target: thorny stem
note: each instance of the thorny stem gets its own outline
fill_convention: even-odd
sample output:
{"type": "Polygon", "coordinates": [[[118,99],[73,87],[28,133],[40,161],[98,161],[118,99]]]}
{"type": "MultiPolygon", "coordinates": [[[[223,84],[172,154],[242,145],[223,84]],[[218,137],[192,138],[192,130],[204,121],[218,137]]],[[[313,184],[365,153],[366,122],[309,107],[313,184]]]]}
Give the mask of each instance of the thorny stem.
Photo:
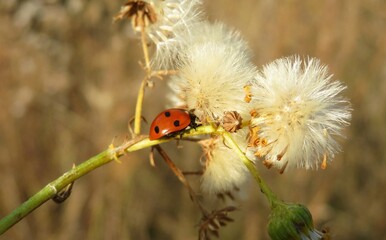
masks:
{"type": "Polygon", "coordinates": [[[141,38],[142,46],[145,62],[145,67],[146,75],[143,79],[140,88],[138,92],[136,107],[135,111],[134,126],[134,133],[135,135],[139,135],[141,130],[141,118],[142,108],[144,96],[145,88],[149,79],[151,76],[151,70],[149,56],[148,48],[146,38],[145,28],[143,27],[142,26],[141,33],[141,38]]]}

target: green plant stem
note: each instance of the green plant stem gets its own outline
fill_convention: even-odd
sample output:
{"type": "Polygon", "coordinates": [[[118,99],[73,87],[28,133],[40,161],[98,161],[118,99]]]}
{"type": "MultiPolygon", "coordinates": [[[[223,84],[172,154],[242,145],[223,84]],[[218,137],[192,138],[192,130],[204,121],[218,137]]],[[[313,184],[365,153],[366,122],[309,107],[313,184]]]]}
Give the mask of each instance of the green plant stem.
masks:
{"type": "MultiPolygon", "coordinates": [[[[123,155],[124,151],[131,152],[130,146],[136,143],[140,143],[145,140],[144,137],[139,137],[135,139],[127,142],[116,148],[110,147],[110,148],[91,158],[81,164],[77,166],[65,173],[60,177],[48,184],[41,190],[18,207],[12,212],[7,216],[0,220],[0,235],[2,234],[15,224],[41,205],[52,198],[61,190],[71,183],[95,169],[112,161],[123,155]]],[[[148,141],[148,145],[155,144],[148,141]]],[[[146,147],[146,144],[141,146],[146,147]]]]}
{"type": "Polygon", "coordinates": [[[142,80],[140,88],[138,92],[137,100],[136,104],[134,122],[134,133],[135,135],[139,135],[141,130],[142,110],[143,101],[144,97],[145,89],[147,82],[147,77],[142,80]]]}
{"type": "Polygon", "coordinates": [[[147,83],[151,76],[151,70],[150,63],[149,54],[146,37],[145,29],[143,27],[141,30],[141,38],[143,53],[144,54],[145,66],[146,77],[142,80],[140,88],[138,92],[137,100],[136,105],[134,121],[134,133],[135,135],[139,135],[141,130],[141,126],[142,108],[145,90],[147,83]]]}
{"type": "Polygon", "coordinates": [[[111,150],[106,150],[95,156],[83,163],[67,172],[57,179],[47,185],[37,193],[17,208],[11,213],[7,216],[0,220],[0,234],[2,234],[12,226],[41,205],[55,196],[55,194],[72,182],[80,177],[101,166],[112,160],[111,159],[111,150]]]}
{"type": "MultiPolygon", "coordinates": [[[[37,208],[54,197],[57,193],[71,183],[99,167],[119,158],[127,153],[136,151],[147,148],[162,143],[174,140],[174,138],[151,141],[145,136],[140,136],[128,141],[117,147],[110,146],[108,149],[89,159],[65,173],[61,176],[48,184],[42,189],[18,207],[8,215],[0,220],[0,235],[7,231],[7,230],[37,208]]],[[[191,129],[185,133],[184,133],[182,137],[190,137],[196,135],[200,135],[213,133],[216,130],[210,126],[202,126],[195,129],[191,129]]]]}
{"type": "MultiPolygon", "coordinates": [[[[121,157],[127,153],[136,151],[147,148],[162,143],[174,140],[173,138],[151,141],[145,136],[141,135],[131,140],[125,142],[121,145],[117,147],[111,145],[108,149],[89,159],[65,173],[61,176],[47,185],[42,189],[18,207],[7,216],[0,220],[0,236],[15,224],[37,208],[52,198],[60,191],[71,183],[99,167],[100,167],[121,157]]],[[[220,128],[210,125],[197,127],[196,129],[191,129],[182,134],[181,138],[187,138],[198,135],[213,134],[222,135],[232,149],[234,149],[257,182],[261,190],[266,196],[272,208],[281,203],[281,202],[261,178],[254,165],[245,155],[232,138],[230,134],[220,127],[220,128]]]]}
{"type": "Polygon", "coordinates": [[[262,193],[266,196],[269,202],[271,209],[275,208],[277,206],[283,202],[277,198],[279,197],[277,197],[274,193],[263,180],[257,170],[253,162],[247,158],[243,151],[239,148],[238,144],[234,141],[230,134],[224,130],[219,129],[221,130],[218,131],[223,131],[222,134],[227,143],[239,156],[242,161],[258,184],[262,193]]]}

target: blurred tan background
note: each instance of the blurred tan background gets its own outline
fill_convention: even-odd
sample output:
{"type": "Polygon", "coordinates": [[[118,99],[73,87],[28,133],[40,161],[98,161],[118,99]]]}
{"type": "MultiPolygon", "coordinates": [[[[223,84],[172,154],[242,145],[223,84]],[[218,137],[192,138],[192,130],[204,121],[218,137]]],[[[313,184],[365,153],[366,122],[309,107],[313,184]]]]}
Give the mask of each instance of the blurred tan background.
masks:
{"type": "MultiPolygon", "coordinates": [[[[112,24],[112,18],[118,11],[123,1],[96,0],[92,1],[64,0],[31,1],[1,0],[0,8],[0,217],[4,216],[48,183],[70,169],[73,163],[78,164],[106,148],[114,140],[119,144],[127,133],[128,121],[134,114],[136,92],[143,75],[137,61],[141,59],[140,43],[129,30],[129,24],[112,24]]],[[[240,30],[254,50],[256,65],[260,66],[280,57],[293,54],[308,55],[319,58],[330,67],[332,73],[349,87],[345,95],[351,99],[354,110],[352,124],[347,130],[347,139],[342,142],[343,151],[325,171],[294,171],[281,175],[258,164],[259,169],[275,192],[285,200],[306,204],[313,214],[318,229],[328,228],[334,239],[385,239],[386,232],[386,95],[386,2],[382,0],[303,1],[299,0],[248,0],[244,1],[224,0],[205,1],[204,9],[210,19],[222,21],[240,30]]],[[[197,225],[200,215],[183,187],[157,156],[157,169],[148,164],[148,149],[123,158],[121,164],[113,162],[76,181],[71,197],[59,206],[50,200],[7,232],[3,239],[197,239],[197,225]]],[[[266,228],[268,213],[267,202],[252,181],[234,204],[241,209],[232,216],[236,221],[220,231],[220,239],[268,239],[266,228]]],[[[144,115],[149,122],[165,106],[166,81],[156,81],[156,88],[147,91],[144,115]]],[[[173,143],[165,146],[182,169],[197,168],[200,154],[196,146],[185,144],[179,151],[173,143]]],[[[197,179],[191,176],[192,181],[197,184],[197,179]]]]}

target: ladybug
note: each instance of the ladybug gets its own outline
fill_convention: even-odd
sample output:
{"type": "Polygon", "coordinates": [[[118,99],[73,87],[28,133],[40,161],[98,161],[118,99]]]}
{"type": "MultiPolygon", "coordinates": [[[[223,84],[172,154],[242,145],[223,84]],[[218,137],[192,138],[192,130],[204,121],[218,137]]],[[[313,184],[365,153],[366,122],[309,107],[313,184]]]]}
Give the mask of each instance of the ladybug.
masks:
{"type": "Polygon", "coordinates": [[[177,135],[189,127],[193,127],[194,128],[198,126],[195,121],[196,119],[195,115],[185,110],[176,108],[171,108],[173,109],[168,109],[163,111],[156,116],[151,125],[149,135],[149,140],[156,140],[163,137],[172,137],[177,135]]]}

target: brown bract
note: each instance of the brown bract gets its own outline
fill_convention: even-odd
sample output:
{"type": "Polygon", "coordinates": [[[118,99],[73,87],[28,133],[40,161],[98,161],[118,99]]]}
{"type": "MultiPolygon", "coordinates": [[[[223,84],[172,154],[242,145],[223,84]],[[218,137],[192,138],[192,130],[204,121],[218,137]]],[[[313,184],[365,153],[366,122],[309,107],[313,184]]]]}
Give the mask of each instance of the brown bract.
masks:
{"type": "Polygon", "coordinates": [[[123,5],[119,13],[114,17],[114,21],[116,21],[120,20],[124,18],[131,18],[133,27],[136,30],[141,29],[146,27],[150,24],[148,23],[154,24],[157,20],[157,16],[155,11],[152,5],[149,3],[145,1],[137,0],[129,0],[128,2],[123,5]]]}
{"type": "Polygon", "coordinates": [[[228,111],[230,112],[225,112],[222,121],[221,125],[227,132],[231,132],[231,133],[235,132],[240,129],[241,129],[242,122],[242,118],[240,115],[237,111],[228,111]]]}

